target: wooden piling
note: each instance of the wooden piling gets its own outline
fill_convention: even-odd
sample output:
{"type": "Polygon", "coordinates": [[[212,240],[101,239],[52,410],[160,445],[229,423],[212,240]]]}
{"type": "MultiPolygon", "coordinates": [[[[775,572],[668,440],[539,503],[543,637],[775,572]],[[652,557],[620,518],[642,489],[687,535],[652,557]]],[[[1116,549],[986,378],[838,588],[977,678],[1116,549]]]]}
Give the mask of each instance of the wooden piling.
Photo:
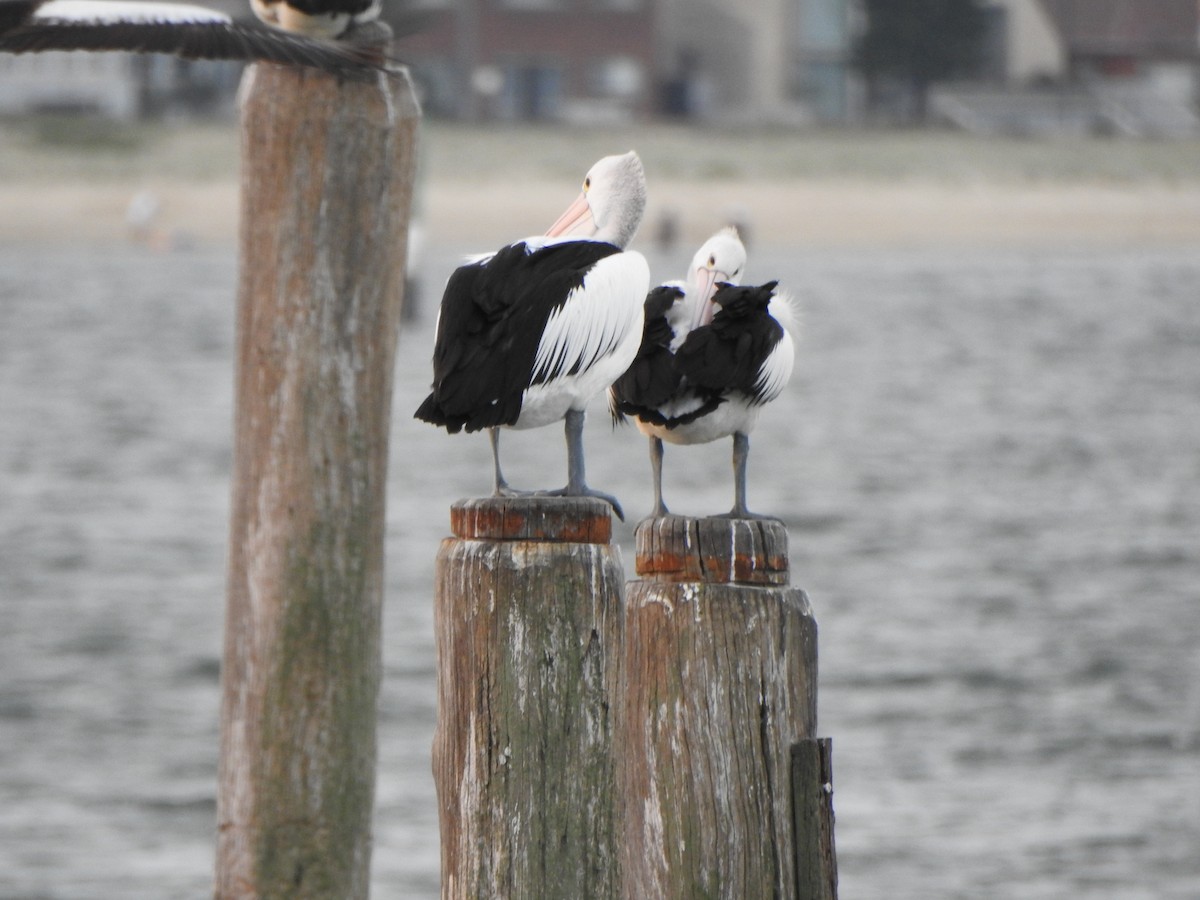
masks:
{"type": "Polygon", "coordinates": [[[626,898],[763,897],[812,897],[799,891],[792,781],[792,746],[813,737],[816,724],[816,626],[805,592],[789,586],[785,528],[774,521],[669,517],[645,520],[637,527],[637,571],[643,580],[628,583],[624,615],[618,742],[618,782],[623,801],[623,894],[626,898]]]}
{"type": "Polygon", "coordinates": [[[435,624],[438,659],[438,714],[433,754],[441,830],[443,898],[612,898],[619,890],[612,708],[623,573],[617,550],[610,544],[611,520],[608,504],[589,498],[491,498],[456,502],[451,513],[453,537],[443,541],[437,558],[435,624]]]}
{"type": "Polygon", "coordinates": [[[368,893],[376,751],[376,706],[380,677],[380,624],[385,485],[394,357],[401,307],[419,111],[408,75],[379,76],[373,83],[343,83],[323,73],[262,64],[249,68],[242,83],[242,174],[233,483],[218,794],[216,897],[365,898],[368,893]]]}
{"type": "Polygon", "coordinates": [[[796,896],[802,900],[837,900],[837,877],[834,835],[832,756],[832,742],[827,738],[801,740],[792,747],[792,768],[793,812],[796,841],[796,896]]]}

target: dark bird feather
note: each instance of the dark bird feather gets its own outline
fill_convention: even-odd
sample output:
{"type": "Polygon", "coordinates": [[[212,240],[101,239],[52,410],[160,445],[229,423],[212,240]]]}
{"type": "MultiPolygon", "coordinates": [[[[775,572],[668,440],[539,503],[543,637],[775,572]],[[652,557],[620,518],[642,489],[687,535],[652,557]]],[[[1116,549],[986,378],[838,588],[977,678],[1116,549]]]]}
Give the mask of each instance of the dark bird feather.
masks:
{"type": "Polygon", "coordinates": [[[758,399],[759,373],[763,361],[783,336],[783,328],[767,311],[777,283],[773,281],[759,286],[721,285],[713,298],[720,307],[709,325],[693,330],[675,354],[675,362],[680,374],[692,389],[702,395],[718,396],[733,391],[740,391],[754,402],[758,399]]]}
{"type": "Polygon", "coordinates": [[[568,241],[529,251],[524,241],[509,245],[483,261],[460,266],[449,278],[442,302],[433,360],[434,370],[433,390],[416,412],[414,417],[446,428],[452,434],[465,428],[468,432],[515,423],[520,415],[523,393],[530,386],[576,370],[577,363],[562,371],[533,372],[540,341],[547,321],[599,260],[621,252],[615,245],[597,241],[568,241]]]}

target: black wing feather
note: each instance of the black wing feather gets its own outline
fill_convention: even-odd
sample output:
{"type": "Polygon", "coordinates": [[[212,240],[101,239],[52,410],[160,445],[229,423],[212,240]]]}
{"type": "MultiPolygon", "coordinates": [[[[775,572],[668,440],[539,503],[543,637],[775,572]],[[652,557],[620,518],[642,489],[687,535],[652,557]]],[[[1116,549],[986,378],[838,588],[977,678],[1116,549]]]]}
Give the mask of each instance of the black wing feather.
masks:
{"type": "Polygon", "coordinates": [[[613,245],[594,241],[568,241],[529,251],[523,242],[507,246],[488,259],[459,267],[451,276],[443,296],[433,360],[433,391],[415,412],[415,417],[447,428],[451,432],[515,424],[520,414],[524,391],[531,385],[538,347],[549,316],[560,307],[598,261],[621,251],[613,245]]]}
{"type": "Polygon", "coordinates": [[[731,391],[739,391],[749,396],[754,397],[761,366],[783,336],[783,328],[767,312],[776,282],[755,287],[721,286],[714,298],[721,306],[710,324],[692,331],[675,355],[676,365],[687,384],[701,394],[721,395],[731,391]]]}
{"type": "Polygon", "coordinates": [[[0,37],[25,23],[46,0],[0,0],[0,37]]]}
{"type": "Polygon", "coordinates": [[[681,376],[676,368],[670,346],[675,334],[665,316],[675,301],[685,295],[678,287],[663,285],[650,290],[644,303],[645,319],[642,338],[637,355],[627,371],[611,386],[610,407],[614,420],[619,421],[624,414],[644,418],[658,416],[656,408],[667,403],[678,388],[681,376]]]}

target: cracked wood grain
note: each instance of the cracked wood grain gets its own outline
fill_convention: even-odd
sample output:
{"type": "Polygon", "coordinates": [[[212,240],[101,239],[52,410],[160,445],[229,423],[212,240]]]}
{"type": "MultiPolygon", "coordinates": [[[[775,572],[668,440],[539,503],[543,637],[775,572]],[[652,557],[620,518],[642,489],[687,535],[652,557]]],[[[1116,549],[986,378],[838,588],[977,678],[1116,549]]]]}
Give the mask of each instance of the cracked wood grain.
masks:
{"type": "Polygon", "coordinates": [[[376,753],[376,705],[379,686],[385,484],[394,358],[401,307],[419,111],[408,75],[382,76],[374,83],[340,83],[331,75],[260,64],[247,70],[242,87],[242,175],[233,480],[218,784],[216,897],[365,898],[368,890],[376,753]]]}

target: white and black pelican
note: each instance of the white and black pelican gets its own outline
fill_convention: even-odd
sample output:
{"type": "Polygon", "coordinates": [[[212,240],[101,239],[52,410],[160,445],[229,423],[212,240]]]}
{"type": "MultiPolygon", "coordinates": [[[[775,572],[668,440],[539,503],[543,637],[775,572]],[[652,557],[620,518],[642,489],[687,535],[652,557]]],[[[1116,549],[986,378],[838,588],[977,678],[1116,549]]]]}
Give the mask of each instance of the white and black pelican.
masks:
{"type": "Polygon", "coordinates": [[[789,299],[776,293],[777,282],[751,288],[713,279],[714,271],[737,278],[746,260],[735,232],[725,232],[710,239],[696,255],[687,282],[663,285],[648,294],[643,342],[634,364],[610,389],[610,405],[615,418],[634,416],[638,429],[649,436],[655,499],[652,516],[667,516],[661,485],[663,442],[697,445],[732,435],[735,499],[730,518],[759,518],[746,505],[746,465],[751,431],[763,406],[778,396],[790,378],[794,362],[794,316],[789,299]]]}
{"type": "Polygon", "coordinates": [[[269,27],[252,19],[238,21],[221,12],[203,7],[183,4],[113,0],[0,0],[0,52],[18,53],[59,50],[123,51],[171,54],[190,59],[258,60],[320,68],[342,76],[365,77],[383,64],[377,53],[343,42],[339,43],[269,27]]]}
{"type": "Polygon", "coordinates": [[[493,453],[495,494],[513,495],[502,474],[498,448],[500,427],[533,428],[564,420],[569,468],[567,486],[549,494],[598,497],[612,504],[618,516],[623,515],[616,499],[586,486],[582,440],[585,406],[627,369],[638,350],[643,326],[643,302],[649,286],[649,268],[642,254],[625,250],[640,224],[646,200],[645,177],[640,157],[631,152],[599,160],[586,175],[581,194],[544,236],[526,238],[458,268],[450,277],[440,307],[433,360],[433,390],[414,415],[420,419],[446,428],[449,433],[489,429],[493,453]]]}
{"type": "Polygon", "coordinates": [[[382,9],[382,0],[250,0],[252,9],[262,21],[287,31],[319,38],[336,38],[350,29],[377,20],[382,9]]]}

